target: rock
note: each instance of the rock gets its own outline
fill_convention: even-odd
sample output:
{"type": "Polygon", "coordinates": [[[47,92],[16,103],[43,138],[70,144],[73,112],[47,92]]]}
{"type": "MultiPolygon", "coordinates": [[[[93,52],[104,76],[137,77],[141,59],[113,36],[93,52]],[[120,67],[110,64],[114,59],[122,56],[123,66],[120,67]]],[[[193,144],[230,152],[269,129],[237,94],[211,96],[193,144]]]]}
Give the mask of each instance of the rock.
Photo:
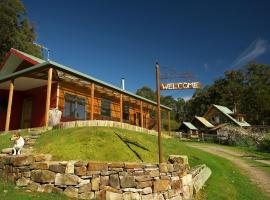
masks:
{"type": "Polygon", "coordinates": [[[92,185],[92,190],[97,191],[99,190],[100,184],[100,177],[95,177],[97,178],[92,178],[92,183],[91,181],[92,185]]]}
{"type": "Polygon", "coordinates": [[[123,195],[118,193],[114,193],[109,191],[106,191],[106,200],[124,200],[123,195]]]}
{"type": "Polygon", "coordinates": [[[43,184],[45,185],[41,185],[40,189],[41,191],[39,192],[51,193],[54,187],[54,185],[48,184],[43,184]]]}
{"type": "Polygon", "coordinates": [[[6,154],[11,154],[12,152],[12,148],[4,148],[6,149],[2,149],[1,152],[1,153],[6,154]]]}
{"type": "Polygon", "coordinates": [[[68,161],[66,165],[65,173],[68,174],[74,174],[74,163],[77,161],[68,161]]]}
{"type": "Polygon", "coordinates": [[[168,171],[168,167],[166,163],[163,163],[159,164],[159,167],[160,173],[167,173],[168,171]]]}
{"type": "Polygon", "coordinates": [[[169,186],[170,181],[168,180],[155,180],[153,186],[153,191],[156,192],[161,192],[166,191],[168,190],[170,185],[169,186]]]}
{"type": "Polygon", "coordinates": [[[136,188],[141,189],[141,188],[152,187],[152,181],[144,181],[143,182],[139,182],[135,183],[137,184],[136,188]]]}
{"type": "Polygon", "coordinates": [[[147,195],[143,195],[141,196],[141,200],[155,200],[153,196],[153,194],[149,194],[147,195]]]}
{"type": "Polygon", "coordinates": [[[151,187],[147,187],[142,190],[142,194],[145,194],[143,195],[147,194],[151,194],[152,192],[152,188],[151,187]]]}
{"type": "Polygon", "coordinates": [[[167,164],[168,172],[174,172],[174,169],[173,164],[167,164]]]}
{"type": "Polygon", "coordinates": [[[31,172],[29,171],[25,172],[22,172],[21,175],[22,177],[29,178],[31,177],[31,172]]]}
{"type": "Polygon", "coordinates": [[[139,193],[124,193],[123,195],[123,199],[126,200],[141,200],[141,197],[139,193]]]}
{"type": "Polygon", "coordinates": [[[68,187],[64,190],[64,194],[69,197],[72,198],[78,198],[78,189],[70,186],[68,187]]]}
{"type": "Polygon", "coordinates": [[[93,192],[86,192],[84,193],[80,193],[78,196],[79,199],[94,199],[95,197],[95,193],[93,192]]]}
{"type": "Polygon", "coordinates": [[[188,157],[185,155],[170,155],[169,158],[169,162],[172,164],[188,164],[188,157]]]}
{"type": "MultiPolygon", "coordinates": [[[[165,200],[163,195],[160,193],[154,193],[153,196],[154,200],[165,200]]],[[[170,198],[170,200],[171,200],[171,199],[170,198]]]]}
{"type": "Polygon", "coordinates": [[[85,176],[86,174],[86,166],[81,166],[79,167],[75,167],[75,174],[78,176],[85,176]]]}
{"type": "Polygon", "coordinates": [[[31,155],[17,155],[10,158],[10,164],[12,164],[14,166],[20,166],[31,165],[34,161],[34,157],[31,155]]]}
{"type": "Polygon", "coordinates": [[[124,167],[127,169],[142,168],[143,168],[143,164],[141,163],[130,163],[126,162],[125,164],[124,162],[124,167]]]}
{"type": "Polygon", "coordinates": [[[188,185],[184,186],[183,187],[183,198],[186,199],[191,199],[193,194],[192,186],[186,186],[188,185]]]}
{"type": "Polygon", "coordinates": [[[49,161],[52,159],[52,155],[48,154],[38,154],[40,155],[35,155],[34,158],[36,162],[40,162],[49,161]]]}
{"type": "Polygon", "coordinates": [[[132,192],[133,193],[142,192],[142,189],[128,188],[123,188],[122,191],[125,192],[132,192]]]}
{"type": "Polygon", "coordinates": [[[191,185],[192,183],[192,175],[191,174],[187,174],[187,175],[180,178],[181,182],[183,186],[187,185],[191,185]]]}
{"type": "Polygon", "coordinates": [[[136,185],[135,179],[134,176],[120,176],[120,184],[122,188],[124,188],[135,187],[136,185]]]}
{"type": "Polygon", "coordinates": [[[172,180],[171,183],[171,188],[173,189],[177,189],[175,190],[180,189],[181,189],[181,187],[182,185],[180,180],[172,180]]]}
{"type": "Polygon", "coordinates": [[[80,167],[85,166],[86,167],[88,163],[83,161],[78,161],[74,163],[75,168],[76,167],[80,167]]]}
{"type": "Polygon", "coordinates": [[[108,170],[108,164],[106,163],[93,162],[89,162],[88,165],[88,171],[95,171],[108,170]]]}
{"type": "Polygon", "coordinates": [[[39,183],[54,183],[55,179],[55,173],[47,170],[32,170],[31,173],[31,180],[32,180],[39,183]]]}
{"type": "Polygon", "coordinates": [[[78,190],[79,193],[86,193],[91,191],[91,183],[87,183],[87,184],[82,185],[78,190]]]}
{"type": "Polygon", "coordinates": [[[101,186],[105,186],[109,185],[109,176],[101,176],[100,180],[100,184],[101,186]]]}
{"type": "Polygon", "coordinates": [[[57,173],[63,173],[61,174],[65,173],[66,166],[59,164],[50,164],[49,166],[49,170],[54,172],[57,173]]]}
{"type": "Polygon", "coordinates": [[[23,178],[19,178],[16,182],[16,186],[20,187],[24,187],[28,185],[30,183],[30,179],[28,178],[21,177],[23,178]]]}
{"type": "Polygon", "coordinates": [[[160,173],[159,170],[146,170],[146,173],[151,177],[159,177],[160,173]]]}
{"type": "Polygon", "coordinates": [[[120,168],[124,167],[124,163],[122,162],[111,162],[113,163],[109,163],[108,167],[111,168],[120,168]]]}
{"type": "Polygon", "coordinates": [[[49,169],[49,164],[45,162],[36,162],[31,165],[31,169],[49,169]]]}
{"type": "Polygon", "coordinates": [[[37,192],[40,186],[41,185],[35,182],[30,182],[30,183],[27,188],[28,189],[33,192],[37,192]]]}
{"type": "Polygon", "coordinates": [[[109,185],[114,188],[119,189],[120,189],[120,185],[119,178],[118,174],[112,174],[114,175],[110,175],[109,178],[109,185]]]}
{"type": "Polygon", "coordinates": [[[148,175],[144,175],[144,176],[135,177],[135,180],[140,182],[143,181],[151,181],[153,178],[148,175]]]}
{"type": "Polygon", "coordinates": [[[62,193],[63,191],[63,190],[57,187],[53,187],[52,189],[52,193],[62,193]]]}
{"type": "Polygon", "coordinates": [[[118,189],[112,188],[114,187],[106,186],[101,186],[100,189],[105,191],[109,191],[115,193],[122,193],[122,191],[118,189]]]}
{"type": "Polygon", "coordinates": [[[65,185],[69,186],[76,185],[79,183],[80,179],[78,176],[70,174],[63,174],[57,173],[55,179],[55,185],[63,186],[65,185]]]}

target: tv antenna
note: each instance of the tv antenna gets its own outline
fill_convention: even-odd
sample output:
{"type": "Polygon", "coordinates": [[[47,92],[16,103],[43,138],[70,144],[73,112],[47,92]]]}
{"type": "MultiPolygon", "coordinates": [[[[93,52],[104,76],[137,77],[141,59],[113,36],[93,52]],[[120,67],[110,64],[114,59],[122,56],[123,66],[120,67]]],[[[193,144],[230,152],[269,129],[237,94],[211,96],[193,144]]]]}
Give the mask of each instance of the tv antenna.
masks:
{"type": "Polygon", "coordinates": [[[39,47],[42,51],[42,53],[45,51],[47,51],[47,61],[51,60],[50,59],[49,57],[50,55],[50,49],[49,49],[43,45],[39,44],[35,42],[33,42],[33,44],[39,47]]]}

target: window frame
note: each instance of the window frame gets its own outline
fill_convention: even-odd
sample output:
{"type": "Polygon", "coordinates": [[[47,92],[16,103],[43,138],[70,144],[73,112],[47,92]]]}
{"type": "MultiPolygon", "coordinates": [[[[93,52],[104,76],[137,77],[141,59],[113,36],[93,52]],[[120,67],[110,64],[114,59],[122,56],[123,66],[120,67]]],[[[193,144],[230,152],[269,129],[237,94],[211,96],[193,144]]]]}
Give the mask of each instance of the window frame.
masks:
{"type": "Polygon", "coordinates": [[[102,97],[100,101],[101,101],[100,104],[100,115],[103,117],[112,117],[112,100],[105,98],[102,97]],[[108,108],[104,107],[106,108],[102,107],[105,106],[102,104],[107,103],[108,103],[108,108]],[[105,113],[104,111],[105,108],[105,113]],[[106,110],[107,108],[107,112],[106,110]]]}
{"type": "MultiPolygon", "coordinates": [[[[87,98],[85,96],[73,94],[68,92],[64,92],[64,108],[63,117],[69,119],[82,120],[86,120],[87,118],[87,98]],[[66,114],[66,101],[67,103],[66,95],[68,95],[72,98],[74,98],[73,102],[70,100],[68,101],[69,103],[74,103],[74,114],[72,117],[70,110],[68,117],[66,114]],[[79,101],[84,102],[84,114],[83,118],[78,117],[78,104],[81,102],[79,101]]],[[[83,105],[82,103],[81,105],[83,105]]]]}

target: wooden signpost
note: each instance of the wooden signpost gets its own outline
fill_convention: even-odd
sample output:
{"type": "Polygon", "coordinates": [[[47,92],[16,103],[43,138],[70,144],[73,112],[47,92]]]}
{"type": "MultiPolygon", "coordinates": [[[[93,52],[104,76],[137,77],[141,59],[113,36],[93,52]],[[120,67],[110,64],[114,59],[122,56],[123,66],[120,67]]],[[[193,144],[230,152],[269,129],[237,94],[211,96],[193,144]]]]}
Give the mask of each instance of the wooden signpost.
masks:
{"type": "Polygon", "coordinates": [[[158,134],[158,140],[159,158],[159,163],[163,163],[163,155],[162,157],[163,151],[162,146],[161,127],[161,121],[160,102],[160,90],[178,90],[193,89],[197,89],[201,87],[201,86],[200,82],[186,82],[168,83],[160,83],[160,74],[159,65],[160,64],[156,63],[156,86],[157,104],[157,122],[158,128],[157,126],[158,134]]]}

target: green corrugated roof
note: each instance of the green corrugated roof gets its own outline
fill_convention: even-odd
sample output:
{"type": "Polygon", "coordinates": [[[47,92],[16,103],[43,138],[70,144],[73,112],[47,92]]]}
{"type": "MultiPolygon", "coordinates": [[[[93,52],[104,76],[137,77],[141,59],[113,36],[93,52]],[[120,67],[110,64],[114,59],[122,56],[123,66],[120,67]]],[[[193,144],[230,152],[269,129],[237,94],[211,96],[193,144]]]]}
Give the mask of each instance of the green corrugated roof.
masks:
{"type": "Polygon", "coordinates": [[[213,104],[214,108],[215,107],[221,112],[233,121],[233,122],[242,127],[250,126],[250,124],[245,121],[241,122],[237,120],[233,117],[232,118],[231,114],[234,114],[230,109],[224,106],[217,105],[213,104]]]}
{"type": "Polygon", "coordinates": [[[215,126],[213,125],[203,117],[195,116],[196,120],[197,119],[203,124],[207,127],[209,128],[213,128],[215,126]]]}
{"type": "Polygon", "coordinates": [[[189,128],[189,129],[194,130],[198,130],[192,123],[188,122],[183,122],[183,124],[189,128]]]}
{"type": "MultiPolygon", "coordinates": [[[[147,102],[152,104],[156,105],[157,103],[153,101],[140,96],[125,90],[123,90],[120,88],[100,80],[83,73],[80,72],[71,68],[58,63],[53,61],[43,61],[42,63],[38,64],[20,71],[4,76],[0,77],[0,82],[4,82],[18,77],[24,74],[44,68],[49,67],[47,66],[52,66],[55,68],[66,72],[82,78],[88,80],[95,82],[108,87],[115,90],[136,98],[147,102]]],[[[161,107],[168,110],[172,110],[172,109],[166,106],[162,105],[161,106],[161,107]]],[[[25,56],[29,56],[29,54],[24,53],[25,56]]],[[[20,52],[18,53],[22,53],[24,52],[20,52]]]]}

